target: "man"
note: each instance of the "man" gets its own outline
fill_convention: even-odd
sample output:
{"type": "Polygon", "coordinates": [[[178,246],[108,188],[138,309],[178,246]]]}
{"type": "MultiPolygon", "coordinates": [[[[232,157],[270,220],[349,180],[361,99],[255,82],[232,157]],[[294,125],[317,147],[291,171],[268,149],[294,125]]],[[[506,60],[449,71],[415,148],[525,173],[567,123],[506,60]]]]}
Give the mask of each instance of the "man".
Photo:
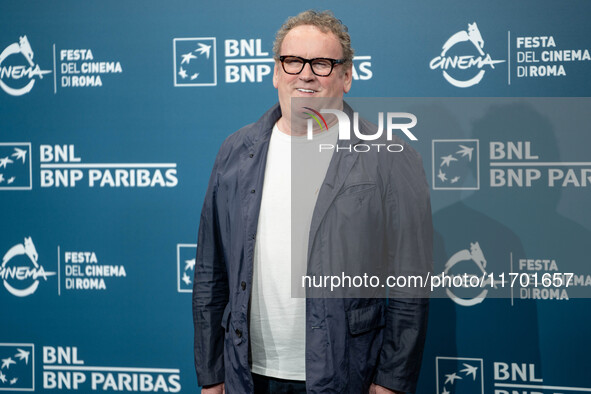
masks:
{"type": "MultiPolygon", "coordinates": [[[[201,216],[193,297],[196,372],[203,393],[393,393],[414,391],[420,367],[426,328],[428,301],[403,290],[391,291],[389,301],[382,298],[291,298],[290,287],[291,265],[304,264],[307,274],[325,274],[327,261],[345,261],[344,266],[359,265],[359,258],[389,266],[388,271],[398,275],[425,274],[431,267],[432,232],[429,193],[420,158],[406,143],[396,139],[404,148],[403,152],[382,154],[342,151],[314,156],[306,182],[292,195],[290,161],[305,167],[306,160],[296,161],[289,147],[301,143],[303,130],[296,128],[303,113],[292,111],[292,98],[321,99],[353,118],[352,109],[342,101],[351,86],[353,53],[346,27],[329,12],[306,11],[287,20],[276,35],[273,83],[278,90],[279,102],[256,122],[231,135],[220,148],[210,179],[201,216]],[[295,217],[290,208],[292,197],[297,198],[302,214],[295,217]]],[[[313,135],[337,143],[336,118],[328,118],[328,129],[313,135]]],[[[374,132],[376,127],[360,119],[359,128],[368,135],[374,132]]],[[[352,145],[360,140],[346,141],[352,145]]]]}

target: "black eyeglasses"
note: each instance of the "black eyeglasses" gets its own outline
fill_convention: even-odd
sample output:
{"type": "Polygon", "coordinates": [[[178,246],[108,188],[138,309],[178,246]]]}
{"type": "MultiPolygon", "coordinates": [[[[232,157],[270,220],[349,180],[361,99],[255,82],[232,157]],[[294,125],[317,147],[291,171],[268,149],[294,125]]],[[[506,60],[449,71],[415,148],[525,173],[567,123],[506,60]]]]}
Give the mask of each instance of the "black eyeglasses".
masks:
{"type": "Polygon", "coordinates": [[[345,59],[318,58],[308,59],[296,56],[280,56],[279,59],[281,62],[283,70],[288,74],[292,75],[296,75],[301,73],[307,63],[309,63],[314,74],[318,76],[325,77],[331,74],[335,65],[344,63],[345,59]]]}

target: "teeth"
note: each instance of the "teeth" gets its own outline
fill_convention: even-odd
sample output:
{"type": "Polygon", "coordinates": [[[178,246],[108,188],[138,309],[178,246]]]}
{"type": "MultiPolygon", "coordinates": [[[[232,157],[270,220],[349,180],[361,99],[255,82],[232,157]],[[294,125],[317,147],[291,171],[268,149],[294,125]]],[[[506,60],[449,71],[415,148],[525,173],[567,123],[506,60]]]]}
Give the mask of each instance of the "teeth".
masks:
{"type": "Polygon", "coordinates": [[[307,89],[300,89],[302,88],[298,89],[299,91],[309,93],[313,93],[316,91],[307,89]]]}

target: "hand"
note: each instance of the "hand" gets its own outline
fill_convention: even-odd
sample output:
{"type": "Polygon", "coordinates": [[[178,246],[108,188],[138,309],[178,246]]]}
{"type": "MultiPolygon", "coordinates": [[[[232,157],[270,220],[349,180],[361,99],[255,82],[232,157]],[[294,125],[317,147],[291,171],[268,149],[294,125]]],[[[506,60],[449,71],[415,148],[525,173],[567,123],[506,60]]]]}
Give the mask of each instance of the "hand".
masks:
{"type": "Polygon", "coordinates": [[[225,394],[225,387],[224,383],[220,383],[220,384],[215,385],[202,388],[201,393],[204,394],[225,394]]]}
{"type": "Polygon", "coordinates": [[[404,393],[397,391],[393,391],[386,388],[382,386],[378,385],[372,383],[369,389],[369,394],[404,394],[404,393]]]}

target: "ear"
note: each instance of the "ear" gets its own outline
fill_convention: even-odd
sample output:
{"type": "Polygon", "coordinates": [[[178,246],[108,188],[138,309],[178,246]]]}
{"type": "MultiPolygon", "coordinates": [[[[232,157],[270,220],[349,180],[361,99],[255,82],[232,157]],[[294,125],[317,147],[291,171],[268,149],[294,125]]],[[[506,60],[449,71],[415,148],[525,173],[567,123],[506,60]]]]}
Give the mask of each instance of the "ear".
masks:
{"type": "Polygon", "coordinates": [[[279,62],[277,61],[275,61],[273,76],[273,84],[275,88],[278,88],[279,68],[279,62]]]}
{"type": "Polygon", "coordinates": [[[351,65],[345,69],[343,77],[344,79],[344,90],[343,88],[344,93],[348,93],[351,87],[352,81],[352,65],[351,65]]]}

